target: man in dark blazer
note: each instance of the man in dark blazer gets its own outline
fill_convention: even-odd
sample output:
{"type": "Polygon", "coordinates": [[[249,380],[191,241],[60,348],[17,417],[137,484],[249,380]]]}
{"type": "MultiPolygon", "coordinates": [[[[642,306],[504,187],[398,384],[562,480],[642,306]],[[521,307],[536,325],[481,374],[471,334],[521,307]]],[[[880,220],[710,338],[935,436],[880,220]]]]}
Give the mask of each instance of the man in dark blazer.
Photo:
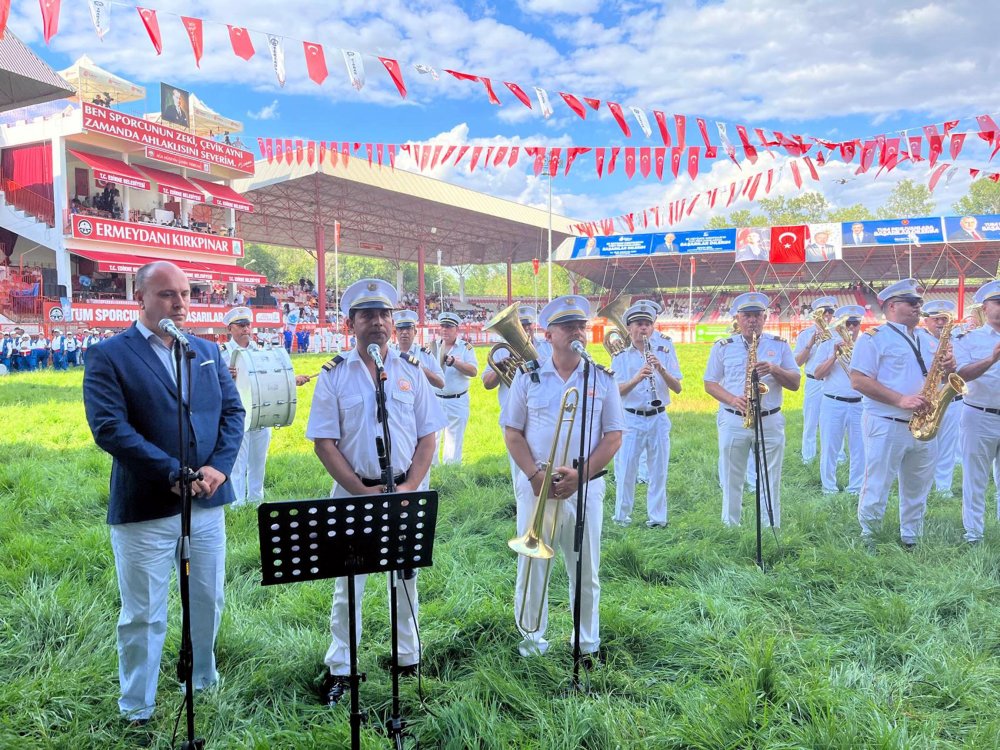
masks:
{"type": "MultiPolygon", "coordinates": [[[[171,338],[158,329],[159,320],[170,318],[179,328],[184,325],[190,303],[190,285],[185,273],[169,262],[155,262],[138,269],[135,295],[140,307],[139,320],[126,331],[89,348],[83,387],[86,416],[96,444],[113,457],[108,515],[122,605],[117,627],[121,714],[135,725],[146,724],[154,711],[161,654],[167,627],[167,601],[180,533],[180,515],[177,398],[171,338]]],[[[214,644],[223,606],[225,547],[224,505],[235,499],[228,481],[242,439],[245,415],[234,382],[215,344],[191,336],[191,383],[184,382],[184,400],[191,405],[186,431],[190,437],[189,464],[204,477],[191,483],[193,497],[190,545],[190,589],[194,687],[199,690],[216,683],[214,644]]]]}

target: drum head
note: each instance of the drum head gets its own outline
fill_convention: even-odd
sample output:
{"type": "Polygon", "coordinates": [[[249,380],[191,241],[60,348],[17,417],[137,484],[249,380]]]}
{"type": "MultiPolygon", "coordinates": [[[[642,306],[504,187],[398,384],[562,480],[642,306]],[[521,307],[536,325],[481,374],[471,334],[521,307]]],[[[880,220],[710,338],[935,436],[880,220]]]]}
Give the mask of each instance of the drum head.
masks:
{"type": "Polygon", "coordinates": [[[240,350],[235,353],[231,364],[237,371],[235,382],[246,413],[245,431],[290,425],[294,419],[296,407],[294,372],[288,353],[282,348],[267,350],[240,350]]]}

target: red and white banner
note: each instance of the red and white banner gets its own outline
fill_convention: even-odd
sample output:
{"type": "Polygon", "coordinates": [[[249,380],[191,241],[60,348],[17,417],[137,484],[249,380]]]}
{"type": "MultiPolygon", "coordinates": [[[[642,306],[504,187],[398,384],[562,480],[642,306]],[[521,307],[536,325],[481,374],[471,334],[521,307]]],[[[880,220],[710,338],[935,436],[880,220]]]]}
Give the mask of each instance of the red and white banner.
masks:
{"type": "Polygon", "coordinates": [[[188,231],[149,224],[130,223],[97,217],[74,214],[72,218],[72,237],[76,239],[129,245],[137,250],[141,248],[154,248],[229,257],[244,257],[243,243],[241,239],[188,231]]]}
{"type": "Polygon", "coordinates": [[[84,130],[97,132],[142,145],[173,156],[230,168],[248,174],[254,174],[254,158],[251,152],[167,126],[131,116],[111,109],[84,102],[82,106],[84,130]]]}
{"type": "MultiPolygon", "coordinates": [[[[50,324],[62,324],[70,327],[77,325],[89,327],[96,326],[103,328],[127,328],[138,319],[139,309],[137,302],[123,300],[98,303],[72,303],[72,321],[67,321],[59,302],[45,301],[43,310],[46,322],[50,324]]],[[[225,328],[223,318],[229,307],[191,304],[187,322],[184,327],[196,330],[225,328]]],[[[253,325],[257,328],[281,328],[283,324],[280,310],[276,308],[251,308],[253,315],[253,325]]]]}

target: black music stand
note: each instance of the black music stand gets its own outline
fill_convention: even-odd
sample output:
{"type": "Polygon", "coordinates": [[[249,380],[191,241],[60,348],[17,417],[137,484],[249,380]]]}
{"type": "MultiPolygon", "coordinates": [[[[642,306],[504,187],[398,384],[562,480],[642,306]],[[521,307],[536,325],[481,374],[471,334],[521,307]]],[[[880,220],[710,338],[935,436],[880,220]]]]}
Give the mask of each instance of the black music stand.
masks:
{"type": "MultiPolygon", "coordinates": [[[[262,503],[258,508],[258,526],[261,554],[262,586],[346,577],[348,594],[351,709],[351,750],[359,750],[362,715],[359,703],[359,686],[364,677],[358,673],[356,635],[354,575],[431,567],[438,498],[436,490],[262,503]]],[[[390,730],[397,747],[401,747],[405,723],[395,714],[390,720],[390,730]]],[[[393,602],[396,593],[393,589],[389,594],[393,602]]],[[[398,705],[398,696],[394,696],[394,707],[398,705]]],[[[396,623],[392,621],[393,637],[396,623]]]]}

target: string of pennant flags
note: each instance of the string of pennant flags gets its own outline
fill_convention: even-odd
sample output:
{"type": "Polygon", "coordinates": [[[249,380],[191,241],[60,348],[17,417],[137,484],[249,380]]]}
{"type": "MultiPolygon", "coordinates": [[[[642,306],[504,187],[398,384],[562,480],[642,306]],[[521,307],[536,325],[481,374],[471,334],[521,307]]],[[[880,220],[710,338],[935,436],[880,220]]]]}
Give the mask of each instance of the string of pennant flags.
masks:
{"type": "MultiPolygon", "coordinates": [[[[737,124],[735,128],[738,145],[730,139],[727,122],[714,122],[720,145],[712,143],[707,118],[695,117],[695,122],[702,141],[700,158],[717,159],[720,149],[724,155],[739,165],[741,157],[754,165],[761,151],[780,146],[792,157],[803,157],[814,148],[838,149],[845,162],[860,154],[862,166],[880,153],[880,166],[891,170],[897,159],[919,160],[922,137],[903,130],[868,137],[837,141],[737,124]]],[[[275,75],[280,85],[285,85],[285,41],[301,42],[308,77],[321,86],[329,76],[325,48],[319,42],[291,39],[278,34],[176,14],[171,12],[106,0],[88,0],[95,29],[101,40],[110,30],[113,5],[136,11],[157,54],[162,54],[163,42],[159,21],[161,15],[179,18],[190,41],[197,68],[205,51],[204,25],[226,27],[233,54],[248,61],[257,53],[252,37],[256,34],[265,36],[275,75]]],[[[504,104],[496,91],[505,90],[519,103],[547,118],[555,113],[554,102],[559,101],[580,118],[586,120],[589,112],[599,112],[603,104],[626,138],[631,138],[635,124],[647,139],[654,137],[653,123],[664,148],[683,149],[687,146],[688,115],[669,114],[652,107],[652,122],[643,107],[560,91],[557,99],[550,96],[548,89],[538,86],[523,87],[516,82],[499,79],[502,89],[488,76],[443,68],[443,72],[457,80],[479,85],[492,105],[504,104]]],[[[365,59],[376,59],[403,99],[408,93],[403,67],[397,58],[340,48],[350,84],[359,92],[367,83],[365,59]]],[[[923,126],[932,166],[947,140],[952,160],[957,159],[967,133],[954,132],[961,120],[956,119],[943,122],[943,134],[936,125],[923,126]]],[[[61,0],[39,0],[45,41],[49,43],[58,31],[61,0]]],[[[975,133],[992,147],[991,160],[1000,149],[1000,129],[989,114],[975,116],[979,129],[975,133]]],[[[439,81],[440,75],[434,66],[415,62],[411,68],[420,75],[439,81]]],[[[9,14],[10,0],[0,0],[0,37],[9,14]]]]}

